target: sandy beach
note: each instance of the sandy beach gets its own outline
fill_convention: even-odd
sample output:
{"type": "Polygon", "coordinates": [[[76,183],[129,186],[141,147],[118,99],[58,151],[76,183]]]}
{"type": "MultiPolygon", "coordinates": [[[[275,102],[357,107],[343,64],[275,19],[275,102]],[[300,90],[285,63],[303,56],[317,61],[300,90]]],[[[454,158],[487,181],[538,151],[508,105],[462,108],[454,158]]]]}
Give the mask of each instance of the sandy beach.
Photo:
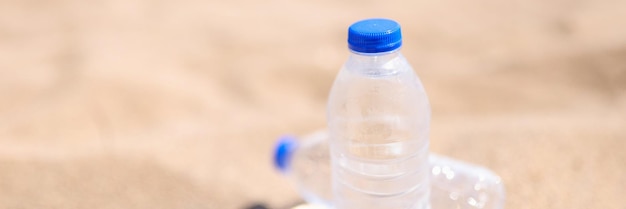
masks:
{"type": "Polygon", "coordinates": [[[403,52],[424,84],[432,106],[431,151],[490,168],[501,176],[507,191],[506,209],[552,209],[625,208],[626,201],[626,71],[626,1],[609,0],[499,1],[495,0],[387,1],[246,1],[98,0],[92,1],[0,0],[0,208],[13,209],[61,208],[66,209],[91,208],[95,209],[176,208],[237,209],[257,202],[280,209],[300,200],[295,190],[271,166],[271,153],[275,138],[284,134],[305,135],[324,127],[326,98],[336,74],[349,53],[345,43],[347,28],[352,22],[369,17],[387,17],[401,22],[404,38],[403,52]]]}

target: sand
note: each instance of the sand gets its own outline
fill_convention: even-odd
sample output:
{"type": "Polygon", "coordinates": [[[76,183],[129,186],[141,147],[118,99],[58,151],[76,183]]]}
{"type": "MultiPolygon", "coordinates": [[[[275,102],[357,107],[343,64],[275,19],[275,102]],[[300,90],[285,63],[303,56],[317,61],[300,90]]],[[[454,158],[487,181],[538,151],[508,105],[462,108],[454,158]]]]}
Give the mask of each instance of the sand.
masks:
{"type": "Polygon", "coordinates": [[[162,0],[156,1],[0,0],[0,208],[14,209],[23,208],[241,208],[258,201],[274,208],[283,208],[300,200],[291,185],[271,168],[271,151],[275,138],[286,133],[303,135],[325,127],[325,101],[335,75],[348,55],[345,40],[347,26],[354,21],[369,17],[395,18],[403,27],[405,45],[403,50],[423,82],[430,97],[433,113],[431,140],[431,151],[488,167],[501,175],[507,190],[507,209],[569,208],[625,208],[626,201],[626,77],[626,1],[597,0],[555,1],[524,0],[510,1],[485,0],[469,1],[450,0],[430,1],[178,1],[162,0]]]}

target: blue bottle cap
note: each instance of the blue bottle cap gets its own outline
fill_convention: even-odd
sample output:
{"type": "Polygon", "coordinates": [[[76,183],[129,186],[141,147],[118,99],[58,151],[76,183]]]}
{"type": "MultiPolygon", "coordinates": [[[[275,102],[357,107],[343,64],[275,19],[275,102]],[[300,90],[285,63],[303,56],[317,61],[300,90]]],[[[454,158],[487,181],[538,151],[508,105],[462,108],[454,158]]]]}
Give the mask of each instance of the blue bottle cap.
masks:
{"type": "Polygon", "coordinates": [[[283,136],[278,139],[278,141],[275,146],[274,153],[274,164],[277,169],[282,172],[288,172],[291,159],[294,152],[297,147],[297,138],[290,136],[283,136]]]}
{"type": "Polygon", "coordinates": [[[379,53],[392,51],[399,48],[402,44],[401,27],[397,22],[389,19],[364,19],[353,24],[349,27],[348,34],[348,44],[350,49],[356,52],[365,53],[379,53]]]}

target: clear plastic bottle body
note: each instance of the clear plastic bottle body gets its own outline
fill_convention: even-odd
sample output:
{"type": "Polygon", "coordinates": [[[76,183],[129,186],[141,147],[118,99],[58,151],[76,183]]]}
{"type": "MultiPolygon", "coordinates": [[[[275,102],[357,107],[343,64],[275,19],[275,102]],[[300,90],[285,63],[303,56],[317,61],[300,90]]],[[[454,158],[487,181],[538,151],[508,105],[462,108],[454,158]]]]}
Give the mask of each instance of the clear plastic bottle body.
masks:
{"type": "MultiPolygon", "coordinates": [[[[486,168],[466,163],[446,157],[430,153],[428,158],[429,163],[430,189],[430,206],[434,209],[447,209],[451,208],[462,209],[500,209],[504,208],[505,192],[503,184],[499,176],[486,168]]],[[[323,130],[304,137],[300,140],[290,137],[285,138],[278,143],[284,145],[291,145],[290,154],[283,156],[284,163],[282,167],[277,165],[278,169],[284,172],[296,186],[304,199],[311,205],[320,206],[314,208],[333,208],[333,193],[331,187],[331,171],[328,134],[323,130]]]]}
{"type": "Polygon", "coordinates": [[[326,131],[320,131],[310,135],[304,139],[297,141],[297,147],[292,150],[292,155],[289,160],[289,166],[288,175],[296,185],[299,192],[307,202],[323,206],[326,208],[333,208],[333,197],[331,179],[331,171],[328,138],[326,131]]]}
{"type": "Polygon", "coordinates": [[[327,111],[333,179],[333,187],[336,209],[364,209],[375,208],[398,209],[429,208],[429,178],[428,159],[430,108],[424,88],[407,61],[397,49],[386,53],[368,54],[353,52],[335,80],[329,98],[327,111]]]}

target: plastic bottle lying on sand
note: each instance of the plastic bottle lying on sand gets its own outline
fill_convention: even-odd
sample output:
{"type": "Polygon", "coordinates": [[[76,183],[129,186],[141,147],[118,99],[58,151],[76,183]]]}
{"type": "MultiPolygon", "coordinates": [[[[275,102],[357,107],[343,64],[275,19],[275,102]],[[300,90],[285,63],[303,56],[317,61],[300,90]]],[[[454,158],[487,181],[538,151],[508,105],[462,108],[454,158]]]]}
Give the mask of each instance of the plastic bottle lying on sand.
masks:
{"type": "MultiPolygon", "coordinates": [[[[429,158],[430,190],[431,188],[430,204],[432,209],[503,209],[505,196],[505,190],[499,176],[488,169],[430,153],[429,158]]],[[[307,202],[325,208],[333,208],[333,195],[331,185],[330,158],[327,132],[320,131],[299,140],[289,136],[282,137],[277,143],[274,157],[276,168],[291,179],[297,186],[300,193],[307,202]]]]}
{"type": "Polygon", "coordinates": [[[429,209],[428,157],[430,113],[429,102],[422,84],[400,50],[402,44],[401,29],[397,22],[387,19],[366,19],[352,24],[348,30],[348,46],[351,53],[335,80],[328,99],[327,114],[327,126],[329,130],[329,143],[331,156],[333,196],[337,197],[334,206],[338,209],[429,209]]]}

